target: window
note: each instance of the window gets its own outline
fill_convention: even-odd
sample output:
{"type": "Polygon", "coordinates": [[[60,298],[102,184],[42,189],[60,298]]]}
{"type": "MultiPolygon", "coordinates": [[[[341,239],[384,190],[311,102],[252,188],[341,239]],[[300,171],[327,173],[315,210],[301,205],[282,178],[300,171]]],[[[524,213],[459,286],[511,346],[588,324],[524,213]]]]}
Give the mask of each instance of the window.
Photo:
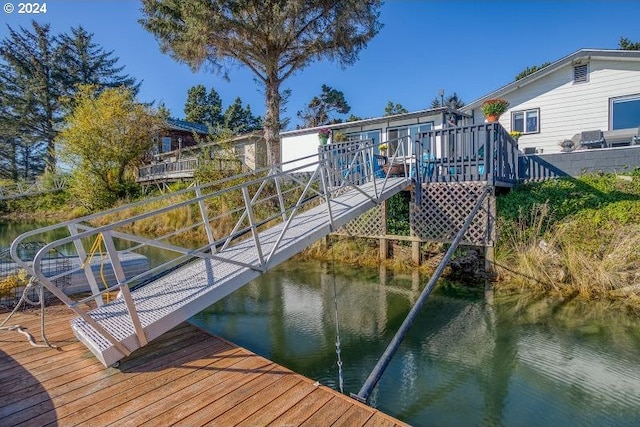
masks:
{"type": "Polygon", "coordinates": [[[519,111],[512,112],[511,125],[512,131],[518,131],[523,134],[538,133],[539,131],[539,109],[533,109],[529,110],[519,111]]]}
{"type": "Polygon", "coordinates": [[[633,128],[640,127],[640,95],[635,95],[612,99],[610,101],[610,130],[633,128]]]}
{"type": "Polygon", "coordinates": [[[162,137],[162,148],[161,152],[163,152],[163,153],[171,151],[171,137],[162,137]]]}
{"type": "Polygon", "coordinates": [[[377,146],[380,142],[380,133],[379,129],[374,131],[369,131],[354,133],[350,133],[346,135],[348,141],[361,140],[371,139],[374,141],[374,145],[377,146]]]}
{"type": "MultiPolygon", "coordinates": [[[[412,152],[412,148],[408,145],[413,143],[419,134],[431,130],[433,127],[433,122],[416,125],[387,129],[387,137],[386,141],[390,141],[391,148],[390,153],[395,153],[398,146],[398,141],[402,141],[403,145],[404,155],[407,155],[412,152]]],[[[399,151],[398,154],[402,154],[399,151]]]]}
{"type": "Polygon", "coordinates": [[[578,83],[587,82],[588,80],[588,64],[578,64],[580,65],[575,65],[573,68],[573,79],[574,83],[578,83]]]}

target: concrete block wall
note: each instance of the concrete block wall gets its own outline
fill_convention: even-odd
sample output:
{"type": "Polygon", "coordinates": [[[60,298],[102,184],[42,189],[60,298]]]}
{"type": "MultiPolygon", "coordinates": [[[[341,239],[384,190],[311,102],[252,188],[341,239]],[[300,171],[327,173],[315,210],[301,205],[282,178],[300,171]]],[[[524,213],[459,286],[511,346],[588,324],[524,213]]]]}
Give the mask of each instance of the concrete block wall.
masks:
{"type": "Polygon", "coordinates": [[[557,177],[568,176],[576,177],[586,173],[603,172],[611,173],[616,172],[628,172],[640,167],[640,144],[635,146],[598,149],[582,150],[564,153],[523,155],[519,156],[519,180],[524,181],[538,181],[557,177]]]}

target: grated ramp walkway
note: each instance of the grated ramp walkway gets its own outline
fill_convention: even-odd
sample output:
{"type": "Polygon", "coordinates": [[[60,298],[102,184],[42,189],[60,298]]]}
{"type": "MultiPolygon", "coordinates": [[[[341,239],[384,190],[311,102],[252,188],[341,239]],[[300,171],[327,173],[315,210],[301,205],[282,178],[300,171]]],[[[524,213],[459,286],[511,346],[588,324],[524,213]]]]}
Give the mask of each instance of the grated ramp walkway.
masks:
{"type": "MultiPolygon", "coordinates": [[[[258,266],[260,261],[253,238],[249,238],[214,255],[225,260],[199,259],[153,282],[131,292],[140,320],[148,341],[151,341],[259,276],[261,271],[238,265],[235,261],[258,266]]],[[[288,230],[268,264],[263,267],[266,271],[286,260],[333,231],[328,220],[327,206],[324,204],[298,214],[293,218],[288,230]]],[[[129,350],[133,351],[141,347],[123,300],[117,300],[89,312],[90,316],[99,323],[129,350]]],[[[76,318],[71,323],[74,333],[79,340],[84,343],[105,366],[110,366],[126,356],[82,318],[76,318]]],[[[358,191],[353,189],[331,200],[331,209],[336,229],[375,206],[375,202],[358,191]]],[[[274,246],[285,224],[281,223],[260,233],[259,237],[263,255],[268,255],[274,246]]],[[[383,201],[406,188],[408,181],[404,178],[389,178],[379,200],[383,201]]],[[[365,193],[373,194],[373,183],[359,186],[365,193]]]]}

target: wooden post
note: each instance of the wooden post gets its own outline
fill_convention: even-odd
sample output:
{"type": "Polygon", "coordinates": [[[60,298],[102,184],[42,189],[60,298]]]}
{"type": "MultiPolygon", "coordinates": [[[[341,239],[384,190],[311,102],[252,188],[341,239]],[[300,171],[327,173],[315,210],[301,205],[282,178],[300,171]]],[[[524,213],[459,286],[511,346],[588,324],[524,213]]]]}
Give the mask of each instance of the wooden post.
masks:
{"type": "Polygon", "coordinates": [[[387,205],[385,200],[381,206],[381,232],[382,236],[379,239],[379,257],[380,261],[385,261],[388,257],[388,241],[385,237],[387,233],[387,205]]]}
{"type": "MultiPolygon", "coordinates": [[[[485,255],[485,272],[488,278],[492,276],[494,272],[494,268],[493,268],[495,260],[495,250],[493,246],[486,246],[484,251],[485,255]]],[[[487,283],[490,283],[488,279],[487,283]]],[[[486,285],[489,286],[491,285],[486,285]]]]}
{"type": "MultiPolygon", "coordinates": [[[[420,241],[416,240],[412,241],[412,260],[415,264],[420,265],[421,263],[420,242],[420,241]]],[[[411,234],[414,235],[413,231],[411,234]]]]}
{"type": "MultiPolygon", "coordinates": [[[[414,223],[414,215],[410,215],[412,211],[419,208],[415,204],[415,188],[411,193],[413,199],[409,203],[409,218],[408,218],[410,226],[410,236],[416,238],[414,223]]],[[[413,263],[417,265],[421,265],[421,259],[420,246],[421,242],[416,239],[412,241],[412,259],[413,263]]]]}
{"type": "Polygon", "coordinates": [[[388,258],[388,240],[383,237],[379,239],[379,258],[382,262],[388,258]]]}
{"type": "MultiPolygon", "coordinates": [[[[497,235],[496,224],[497,212],[495,190],[495,186],[492,192],[488,197],[488,207],[489,209],[487,217],[487,234],[488,238],[485,244],[485,272],[488,278],[493,276],[494,272],[495,253],[495,249],[494,245],[497,240],[497,235]]],[[[489,283],[488,279],[486,283],[489,283]]]]}

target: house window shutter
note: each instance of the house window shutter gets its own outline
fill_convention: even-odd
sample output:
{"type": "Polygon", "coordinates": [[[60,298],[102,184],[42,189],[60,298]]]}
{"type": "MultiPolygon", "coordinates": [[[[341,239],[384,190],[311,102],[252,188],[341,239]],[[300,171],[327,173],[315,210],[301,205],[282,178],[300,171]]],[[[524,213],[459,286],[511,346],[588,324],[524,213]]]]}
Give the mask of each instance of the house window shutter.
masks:
{"type": "Polygon", "coordinates": [[[586,64],[582,64],[580,65],[576,65],[573,67],[574,75],[573,77],[574,83],[588,82],[588,65],[586,64]]]}

